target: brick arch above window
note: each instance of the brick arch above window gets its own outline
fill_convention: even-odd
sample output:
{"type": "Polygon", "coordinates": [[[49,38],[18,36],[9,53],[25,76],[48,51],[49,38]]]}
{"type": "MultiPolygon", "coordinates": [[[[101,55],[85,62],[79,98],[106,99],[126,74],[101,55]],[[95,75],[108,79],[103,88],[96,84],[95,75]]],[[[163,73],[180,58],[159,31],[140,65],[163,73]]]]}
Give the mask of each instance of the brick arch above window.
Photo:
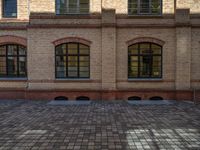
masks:
{"type": "Polygon", "coordinates": [[[126,42],[128,46],[129,45],[133,45],[133,44],[145,42],[158,44],[158,45],[162,46],[166,43],[165,42],[159,39],[150,37],[138,37],[140,38],[135,38],[126,42]]]}
{"type": "Polygon", "coordinates": [[[89,46],[90,46],[92,42],[83,38],[77,37],[66,37],[64,38],[63,38],[56,40],[52,42],[55,46],[57,46],[61,44],[68,43],[72,42],[79,43],[89,46]]]}
{"type": "Polygon", "coordinates": [[[0,36],[0,45],[11,44],[17,44],[27,47],[27,39],[22,37],[10,35],[2,35],[4,36],[0,36]]]}

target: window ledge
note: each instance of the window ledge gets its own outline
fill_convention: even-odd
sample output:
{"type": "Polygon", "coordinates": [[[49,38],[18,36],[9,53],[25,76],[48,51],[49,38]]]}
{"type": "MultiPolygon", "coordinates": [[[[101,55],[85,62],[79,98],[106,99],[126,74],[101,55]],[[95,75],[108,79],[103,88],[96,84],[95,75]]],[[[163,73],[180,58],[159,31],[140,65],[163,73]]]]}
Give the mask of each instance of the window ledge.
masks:
{"type": "Polygon", "coordinates": [[[128,79],[128,82],[160,82],[165,81],[161,78],[146,78],[142,79],[128,79]]]}
{"type": "Polygon", "coordinates": [[[134,15],[128,14],[128,17],[133,18],[142,18],[140,19],[149,18],[163,18],[163,17],[162,13],[161,15],[149,15],[151,14],[147,15],[134,15]]]}
{"type": "Polygon", "coordinates": [[[27,78],[0,78],[0,81],[27,81],[27,78]]]}
{"type": "Polygon", "coordinates": [[[72,79],[65,78],[61,79],[55,79],[55,82],[93,82],[94,80],[87,78],[76,78],[72,79]]]}

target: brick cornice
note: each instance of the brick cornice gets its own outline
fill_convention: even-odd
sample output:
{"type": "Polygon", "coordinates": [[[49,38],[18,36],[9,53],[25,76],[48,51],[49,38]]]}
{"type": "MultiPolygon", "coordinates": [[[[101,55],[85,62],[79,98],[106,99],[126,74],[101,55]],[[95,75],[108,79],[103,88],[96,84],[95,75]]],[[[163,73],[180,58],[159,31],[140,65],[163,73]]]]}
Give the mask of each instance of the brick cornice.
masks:
{"type": "Polygon", "coordinates": [[[58,39],[52,42],[55,46],[65,43],[73,42],[80,43],[85,45],[89,45],[87,46],[91,45],[92,42],[83,38],[77,37],[67,37],[59,39],[58,39]]]}
{"type": "Polygon", "coordinates": [[[27,39],[22,37],[10,35],[3,35],[5,36],[0,36],[0,45],[9,44],[18,44],[22,45],[26,47],[27,45],[27,39]]]}
{"type": "Polygon", "coordinates": [[[128,46],[129,45],[130,45],[142,42],[148,42],[157,44],[161,46],[162,46],[166,43],[165,42],[159,39],[151,37],[138,37],[140,38],[135,38],[126,42],[128,46]]]}

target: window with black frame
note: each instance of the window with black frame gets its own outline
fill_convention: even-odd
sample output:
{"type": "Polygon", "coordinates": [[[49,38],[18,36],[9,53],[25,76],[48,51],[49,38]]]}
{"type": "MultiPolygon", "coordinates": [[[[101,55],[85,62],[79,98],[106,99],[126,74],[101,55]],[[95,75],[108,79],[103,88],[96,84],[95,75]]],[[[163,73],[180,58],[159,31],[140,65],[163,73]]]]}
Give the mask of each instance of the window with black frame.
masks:
{"type": "Polygon", "coordinates": [[[162,0],[128,0],[128,14],[131,15],[161,15],[162,13],[162,0]]]}
{"type": "Polygon", "coordinates": [[[55,54],[56,60],[56,78],[89,78],[90,76],[90,61],[89,46],[83,44],[77,43],[65,43],[67,44],[63,44],[56,46],[55,54]]]}
{"type": "Polygon", "coordinates": [[[16,18],[17,16],[17,0],[3,0],[3,17],[8,18],[16,18]]]}
{"type": "Polygon", "coordinates": [[[4,45],[0,46],[0,77],[26,77],[26,56],[26,47],[20,45],[12,44],[7,44],[9,45],[4,45]]]}
{"type": "Polygon", "coordinates": [[[89,0],[56,0],[56,14],[64,15],[65,14],[88,14],[89,12],[89,0]]]}
{"type": "Polygon", "coordinates": [[[128,47],[128,78],[161,78],[162,76],[162,47],[159,45],[152,43],[136,43],[138,44],[134,44],[128,47]]]}

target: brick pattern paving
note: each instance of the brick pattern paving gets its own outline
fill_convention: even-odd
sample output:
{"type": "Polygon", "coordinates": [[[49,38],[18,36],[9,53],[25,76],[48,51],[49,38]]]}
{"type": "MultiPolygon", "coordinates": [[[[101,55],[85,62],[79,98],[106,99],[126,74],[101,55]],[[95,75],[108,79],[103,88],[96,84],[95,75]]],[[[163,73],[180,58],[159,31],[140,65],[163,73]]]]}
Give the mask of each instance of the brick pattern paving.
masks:
{"type": "Polygon", "coordinates": [[[166,149],[173,150],[196,149],[200,149],[200,106],[196,106],[191,104],[179,103],[172,105],[133,106],[124,101],[116,102],[93,102],[89,105],[79,106],[55,106],[47,105],[47,101],[0,101],[0,149],[3,150],[11,149],[16,150],[40,150],[44,149],[49,150],[73,150],[105,150],[109,149],[124,150],[135,149],[133,150],[151,149],[155,150],[166,149]]]}

